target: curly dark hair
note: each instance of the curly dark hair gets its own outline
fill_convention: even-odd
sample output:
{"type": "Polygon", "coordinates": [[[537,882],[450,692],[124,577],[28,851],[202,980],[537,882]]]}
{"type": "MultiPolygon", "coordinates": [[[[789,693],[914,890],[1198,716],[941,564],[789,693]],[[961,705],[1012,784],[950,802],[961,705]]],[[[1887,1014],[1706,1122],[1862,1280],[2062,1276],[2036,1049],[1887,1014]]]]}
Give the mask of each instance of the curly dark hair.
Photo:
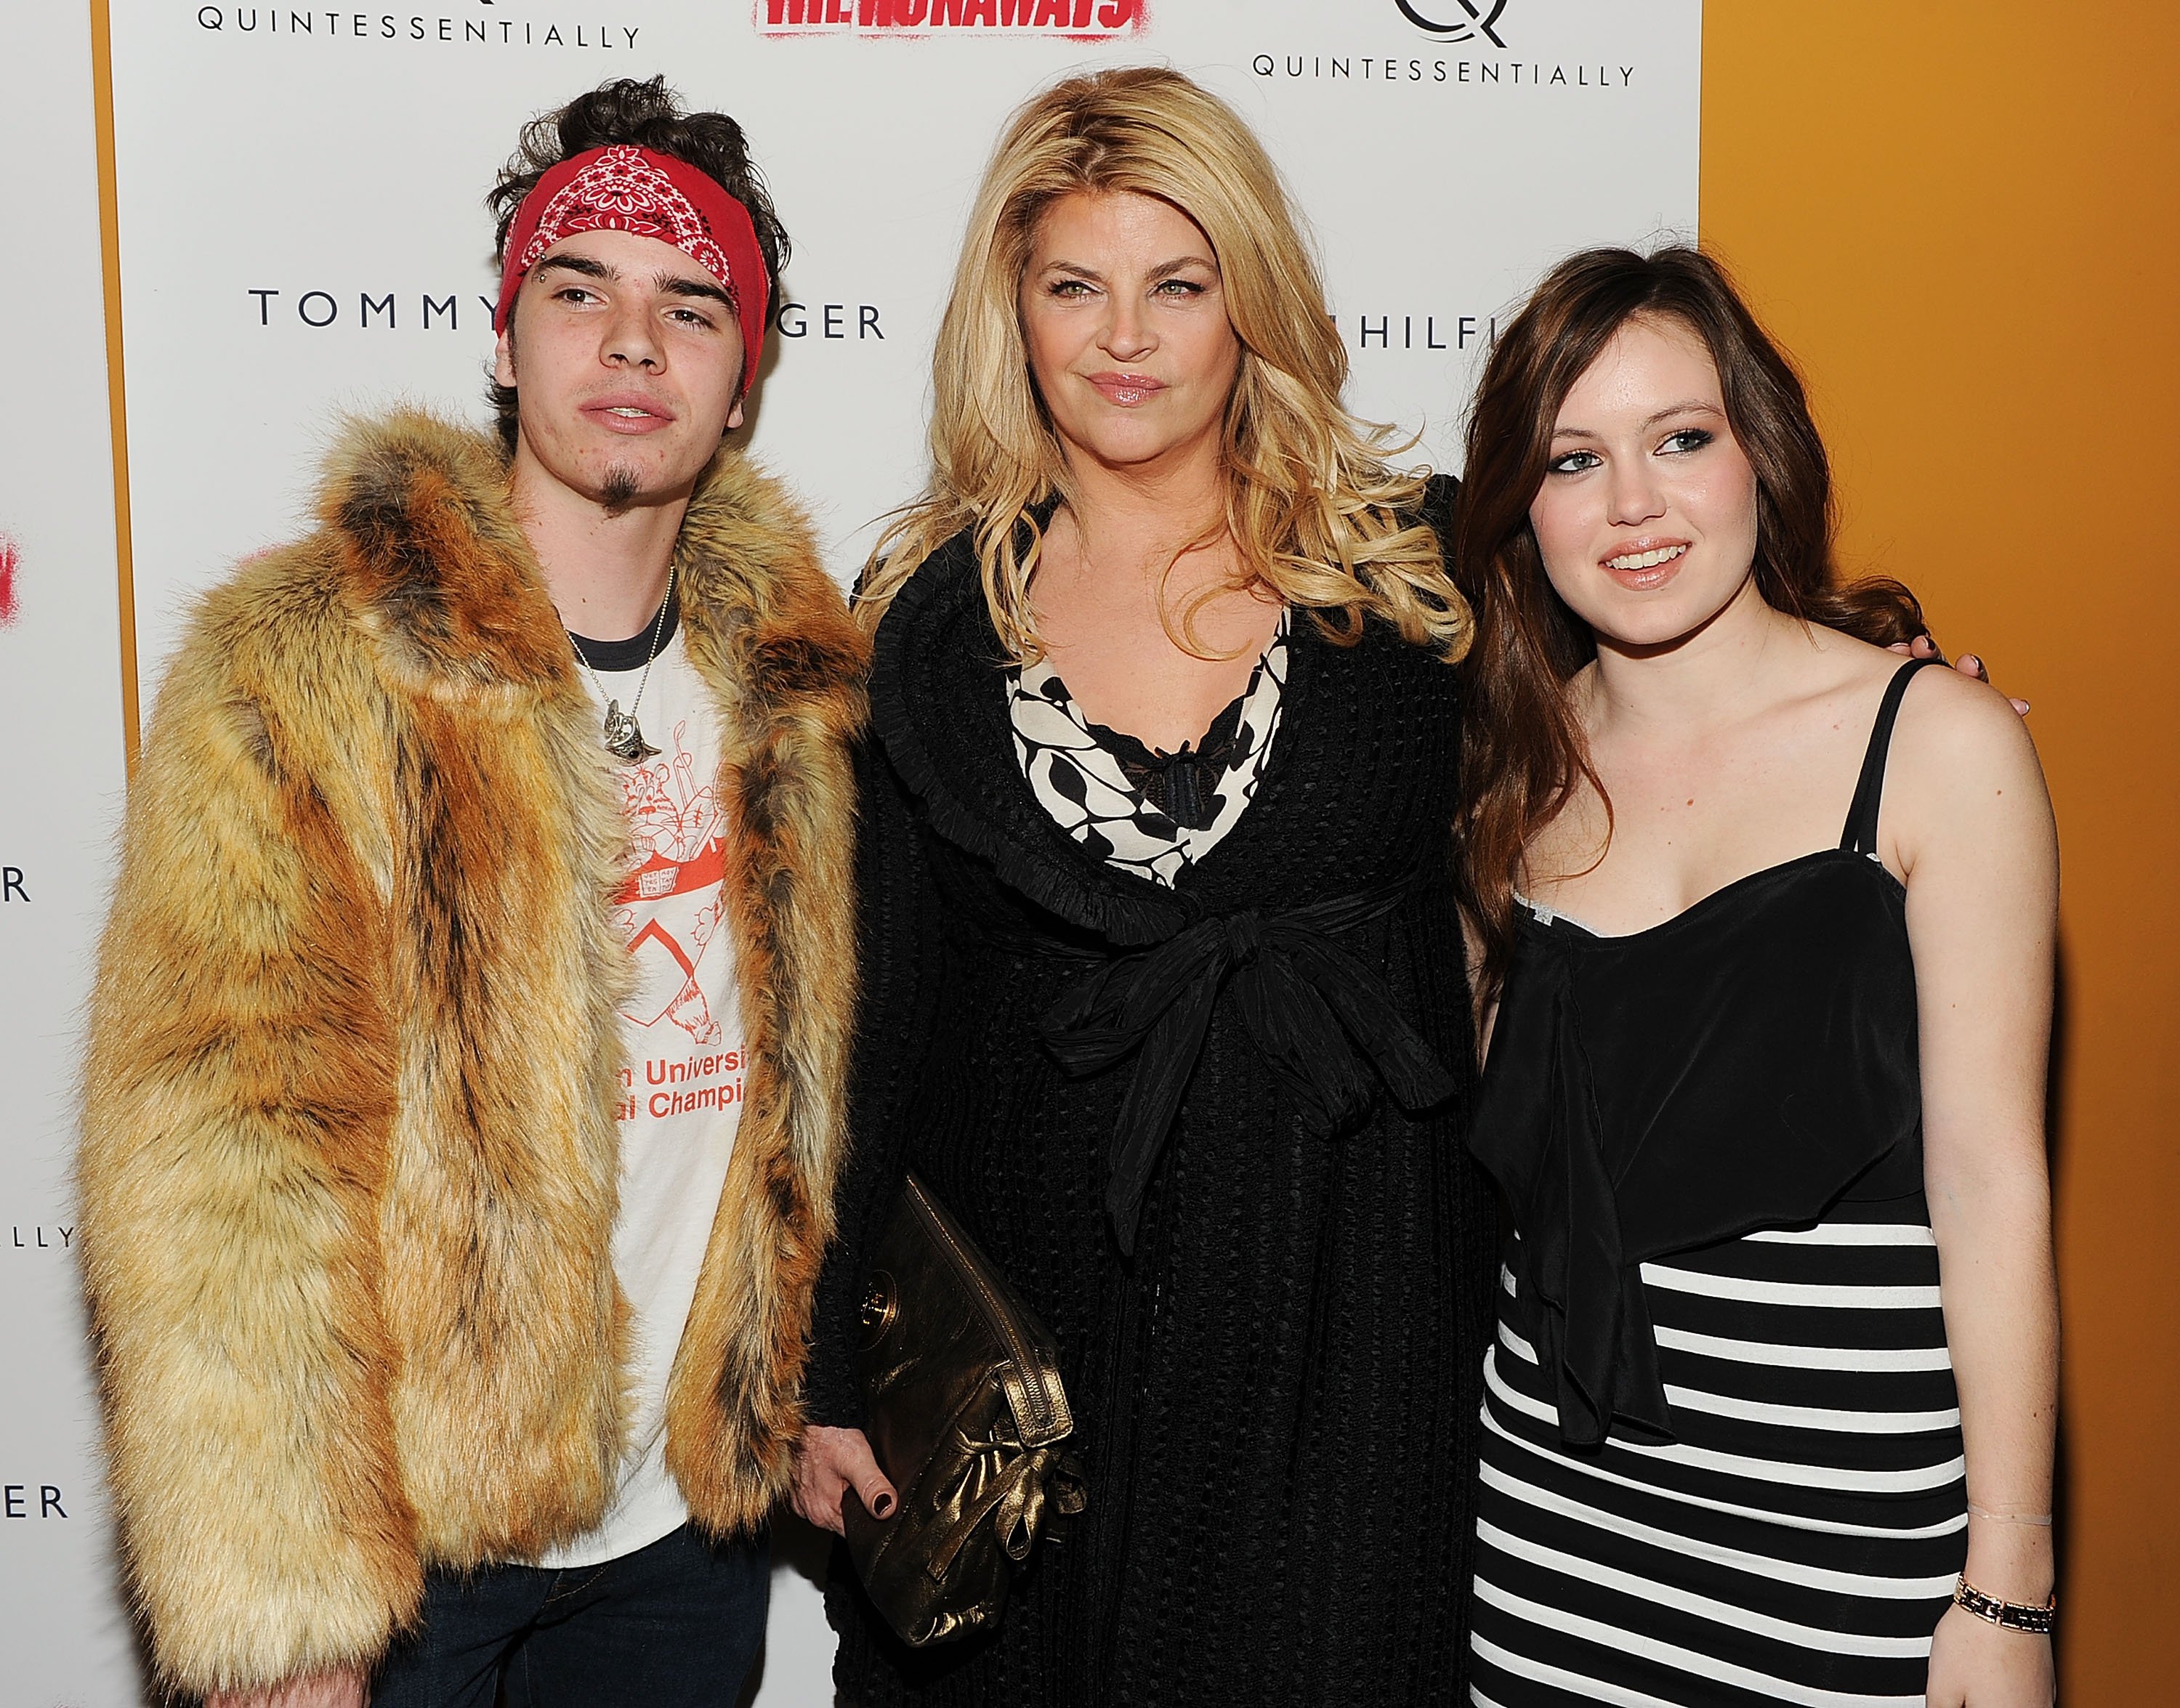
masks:
{"type": "MultiPolygon", "coordinates": [[[[548,171],[562,162],[593,149],[616,145],[635,145],[685,162],[708,175],[748,210],[768,278],[768,323],[777,317],[779,305],[779,277],[790,255],[790,245],[760,171],[750,158],[744,131],[734,118],[718,112],[686,113],[662,76],[645,80],[619,79],[607,82],[524,125],[516,151],[502,168],[485,204],[496,218],[495,261],[503,261],[508,233],[523,201],[548,171]]],[[[517,392],[494,381],[487,387],[501,437],[511,453],[517,437],[517,392]]]]}

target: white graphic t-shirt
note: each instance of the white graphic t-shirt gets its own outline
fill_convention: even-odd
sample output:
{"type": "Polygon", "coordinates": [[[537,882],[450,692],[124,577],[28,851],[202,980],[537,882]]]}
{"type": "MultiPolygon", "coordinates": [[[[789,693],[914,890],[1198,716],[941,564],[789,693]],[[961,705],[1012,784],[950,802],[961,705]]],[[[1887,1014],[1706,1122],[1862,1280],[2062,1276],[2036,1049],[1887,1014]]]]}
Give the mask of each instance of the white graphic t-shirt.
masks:
{"type": "MultiPolygon", "coordinates": [[[[716,792],[720,739],[710,700],[676,632],[659,652],[635,711],[647,743],[661,751],[619,770],[639,865],[616,903],[615,916],[639,969],[639,986],[621,1015],[627,1055],[619,1110],[620,1198],[613,1247],[616,1272],[634,1312],[630,1381],[635,1404],[619,1494],[597,1530],[545,1555],[539,1563],[552,1568],[596,1565],[636,1551],[685,1524],[688,1509],[664,1463],[666,1387],[696,1288],[733,1146],[746,1075],[730,937],[723,916],[724,816],[716,792]]],[[[629,708],[636,700],[641,650],[631,670],[599,670],[591,690],[629,708]]]]}

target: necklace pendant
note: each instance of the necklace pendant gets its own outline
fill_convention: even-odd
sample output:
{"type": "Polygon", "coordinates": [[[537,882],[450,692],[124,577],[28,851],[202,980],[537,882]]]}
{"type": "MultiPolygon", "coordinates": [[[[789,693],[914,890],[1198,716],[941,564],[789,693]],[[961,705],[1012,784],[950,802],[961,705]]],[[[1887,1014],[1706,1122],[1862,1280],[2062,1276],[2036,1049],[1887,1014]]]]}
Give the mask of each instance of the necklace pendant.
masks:
{"type": "Polygon", "coordinates": [[[617,700],[610,700],[603,724],[604,745],[624,762],[635,763],[658,755],[660,750],[647,743],[636,718],[630,713],[623,713],[617,700]]]}

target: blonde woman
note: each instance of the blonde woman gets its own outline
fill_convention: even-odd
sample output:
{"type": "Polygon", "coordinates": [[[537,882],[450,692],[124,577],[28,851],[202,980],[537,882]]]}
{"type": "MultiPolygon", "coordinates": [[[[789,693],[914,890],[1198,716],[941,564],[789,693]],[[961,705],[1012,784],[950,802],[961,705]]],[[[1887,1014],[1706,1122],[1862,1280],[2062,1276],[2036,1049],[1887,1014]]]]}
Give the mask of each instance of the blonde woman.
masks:
{"type": "Polygon", "coordinates": [[[881,546],[861,601],[876,644],[862,862],[865,1007],[853,1100],[856,1151],[820,1310],[798,1505],[834,1530],[846,1495],[883,1518],[895,1499],[862,1436],[851,1359],[868,1244],[912,1167],[1056,1334],[1073,1403],[1091,1502],[1058,1546],[1039,1547],[995,1635],[911,1653],[891,1639],[850,1581],[834,1587],[842,1700],[859,1704],[1419,1703],[1452,1700],[1462,1650],[1462,1589],[1494,1231],[1489,1195],[1461,1146],[1472,1040],[1448,830],[1455,814],[1458,660],[1470,628],[1424,513],[1451,492],[1387,466],[1388,446],[1340,407],[1345,362],[1307,249],[1263,149],[1229,108],[1175,73],[1134,69],[1066,81],[1025,107],[1001,140],[977,203],[936,353],[932,486],[881,546]]]}

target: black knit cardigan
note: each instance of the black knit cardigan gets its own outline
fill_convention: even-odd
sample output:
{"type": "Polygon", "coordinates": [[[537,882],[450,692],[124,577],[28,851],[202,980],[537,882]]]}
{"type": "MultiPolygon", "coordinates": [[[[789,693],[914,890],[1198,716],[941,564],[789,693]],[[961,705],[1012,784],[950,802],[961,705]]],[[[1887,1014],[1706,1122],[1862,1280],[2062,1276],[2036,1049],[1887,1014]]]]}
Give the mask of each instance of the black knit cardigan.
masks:
{"type": "Polygon", "coordinates": [[[1374,621],[1357,645],[1335,645],[1307,618],[1293,625],[1282,724],[1258,795],[1230,833],[1170,891],[1104,864],[1065,834],[1033,799],[1012,749],[1002,654],[966,538],[935,554],[903,587],[878,628],[873,678],[873,740],[864,759],[862,946],[865,997],[851,1100],[856,1151],[840,1199],[840,1233],[819,1293],[810,1397],[816,1421],[861,1420],[851,1357],[868,1247],[912,1167],[1056,1335],[1091,1488],[1091,1507],[1056,1545],[1040,1545],[996,1635],[912,1654],[890,1638],[837,1558],[829,1597],[844,1703],[961,1705],[1395,1705],[1453,1702],[1462,1672],[1472,1482],[1495,1246],[1494,1200],[1463,1148],[1473,1044],[1450,862],[1458,744],[1458,672],[1374,621]],[[1105,1207],[1109,1145],[1132,1061],[1078,1079],[1062,1071],[1039,1024],[1098,954],[1158,944],[1208,915],[1277,914],[1369,890],[1398,897],[1387,911],[1339,935],[1460,1087],[1423,1115],[1383,1095],[1335,1137],[1313,1131],[1223,997],[1148,1195],[1132,1257],[1123,1257],[1105,1207]]]}

